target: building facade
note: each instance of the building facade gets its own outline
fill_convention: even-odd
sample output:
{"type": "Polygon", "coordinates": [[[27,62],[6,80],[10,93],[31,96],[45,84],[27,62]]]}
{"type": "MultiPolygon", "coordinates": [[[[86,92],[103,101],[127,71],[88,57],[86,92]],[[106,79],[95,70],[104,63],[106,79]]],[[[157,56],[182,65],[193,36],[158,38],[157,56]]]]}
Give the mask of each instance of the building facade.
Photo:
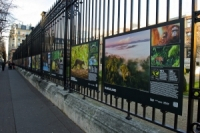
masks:
{"type": "MultiPolygon", "coordinates": [[[[191,16],[186,16],[185,19],[185,42],[184,40],[185,44],[185,52],[184,59],[185,57],[184,62],[185,60],[184,66],[187,72],[189,72],[190,68],[190,64],[191,52],[191,25],[192,23],[191,16]]],[[[196,69],[200,67],[200,23],[196,23],[196,27],[195,30],[196,28],[195,34],[196,38],[195,42],[196,40],[196,69]]]]}
{"type": "Polygon", "coordinates": [[[11,29],[9,35],[8,50],[8,61],[12,61],[12,58],[13,54],[18,47],[22,42],[24,39],[25,41],[26,35],[29,35],[31,31],[31,25],[15,24],[14,23],[11,27],[11,29]]]}

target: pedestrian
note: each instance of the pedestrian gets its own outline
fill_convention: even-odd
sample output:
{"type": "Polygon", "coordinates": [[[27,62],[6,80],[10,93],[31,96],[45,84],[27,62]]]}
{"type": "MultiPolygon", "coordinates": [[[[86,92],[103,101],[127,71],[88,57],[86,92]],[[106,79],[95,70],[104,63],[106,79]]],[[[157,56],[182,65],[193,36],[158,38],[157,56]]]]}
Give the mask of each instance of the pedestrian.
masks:
{"type": "Polygon", "coordinates": [[[5,62],[2,62],[2,71],[4,71],[5,66],[5,62]]]}
{"type": "Polygon", "coordinates": [[[15,69],[15,63],[13,61],[12,66],[12,68],[15,69]]]}
{"type": "Polygon", "coordinates": [[[12,63],[10,61],[8,65],[9,69],[12,69],[12,63]]]}

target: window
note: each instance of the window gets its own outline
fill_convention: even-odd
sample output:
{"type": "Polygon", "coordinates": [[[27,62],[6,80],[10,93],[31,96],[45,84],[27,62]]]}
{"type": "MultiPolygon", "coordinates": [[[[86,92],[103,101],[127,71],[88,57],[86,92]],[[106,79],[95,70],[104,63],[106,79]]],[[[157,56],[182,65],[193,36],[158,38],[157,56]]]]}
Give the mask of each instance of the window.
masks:
{"type": "Polygon", "coordinates": [[[26,26],[25,25],[21,25],[21,29],[26,30],[26,26]]]}
{"type": "Polygon", "coordinates": [[[20,34],[20,31],[18,31],[18,34],[20,34]]]}
{"type": "Polygon", "coordinates": [[[189,20],[186,20],[187,23],[187,27],[191,27],[191,19],[187,19],[189,20]]]}
{"type": "Polygon", "coordinates": [[[186,33],[189,38],[191,36],[191,32],[188,32],[186,33]]]}

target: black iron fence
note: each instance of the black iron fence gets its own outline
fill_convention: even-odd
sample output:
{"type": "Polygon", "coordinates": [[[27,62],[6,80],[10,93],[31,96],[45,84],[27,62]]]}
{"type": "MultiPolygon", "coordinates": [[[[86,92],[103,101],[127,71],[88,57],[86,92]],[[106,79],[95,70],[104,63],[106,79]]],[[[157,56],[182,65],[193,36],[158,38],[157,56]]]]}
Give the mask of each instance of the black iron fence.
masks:
{"type": "Polygon", "coordinates": [[[194,40],[196,36],[195,32],[200,13],[195,9],[198,9],[198,1],[166,0],[82,0],[58,0],[48,12],[43,12],[41,21],[38,24],[26,38],[13,55],[13,61],[16,65],[55,83],[63,86],[66,90],[79,93],[83,95],[83,100],[87,97],[105,104],[123,112],[127,114],[126,119],[130,120],[132,115],[175,132],[192,132],[193,129],[199,132],[199,87],[195,87],[196,80],[195,77],[196,43],[194,40]],[[191,13],[191,47],[189,86],[188,96],[183,96],[183,88],[187,86],[184,76],[184,72],[185,28],[186,22],[184,13],[188,8],[191,13]]]}

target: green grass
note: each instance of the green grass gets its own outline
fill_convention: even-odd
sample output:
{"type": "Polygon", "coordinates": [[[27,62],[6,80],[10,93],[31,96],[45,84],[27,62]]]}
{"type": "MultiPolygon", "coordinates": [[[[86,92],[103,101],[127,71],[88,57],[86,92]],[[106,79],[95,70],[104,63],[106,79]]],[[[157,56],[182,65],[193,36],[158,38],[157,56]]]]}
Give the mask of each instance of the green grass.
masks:
{"type": "MultiPolygon", "coordinates": [[[[189,92],[189,84],[187,82],[187,89],[184,93],[183,91],[183,95],[188,96],[189,92]]],[[[194,85],[194,88],[199,88],[199,81],[196,81],[194,85]]]]}

